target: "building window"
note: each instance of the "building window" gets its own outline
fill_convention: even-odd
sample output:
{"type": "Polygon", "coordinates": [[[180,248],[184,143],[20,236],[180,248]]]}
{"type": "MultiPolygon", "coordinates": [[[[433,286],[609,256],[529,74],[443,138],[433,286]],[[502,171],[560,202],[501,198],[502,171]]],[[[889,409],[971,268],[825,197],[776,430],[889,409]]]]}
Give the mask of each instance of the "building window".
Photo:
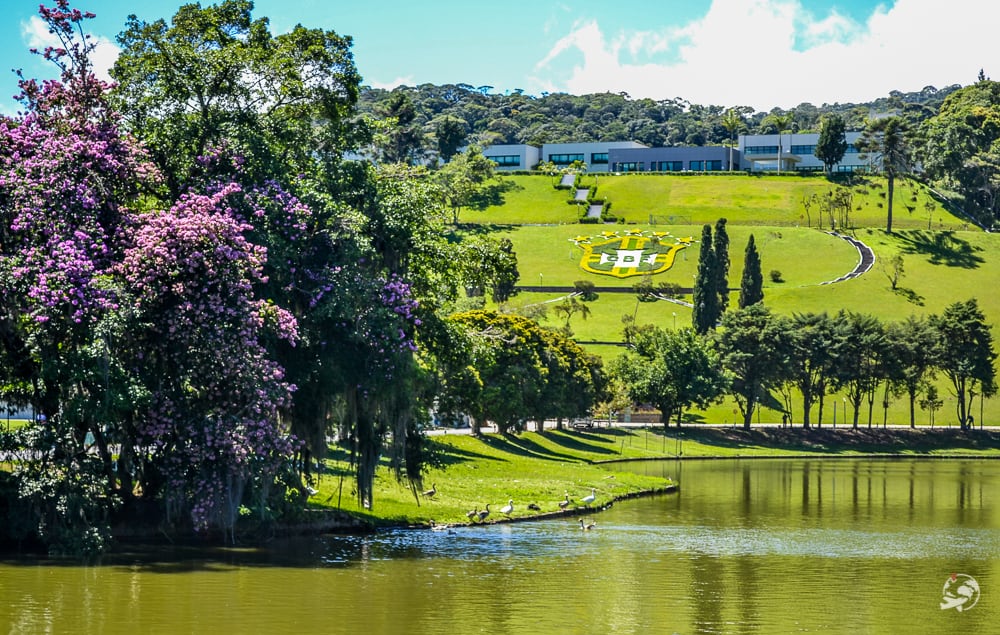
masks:
{"type": "Polygon", "coordinates": [[[705,166],[704,169],[707,171],[722,171],[722,160],[709,160],[704,162],[705,166]]]}
{"type": "Polygon", "coordinates": [[[655,169],[659,171],[672,172],[678,172],[683,170],[683,161],[662,161],[655,164],[655,169]]]}
{"type": "Polygon", "coordinates": [[[749,146],[745,148],[744,155],[749,155],[762,154],[766,155],[771,154],[778,154],[778,145],[773,146],[749,146]]]}
{"type": "Polygon", "coordinates": [[[591,164],[608,164],[609,160],[608,157],[608,153],[591,153],[591,164]]]}
{"type": "Polygon", "coordinates": [[[816,145],[791,145],[791,153],[799,155],[813,155],[815,151],[816,145]]]}
{"type": "Polygon", "coordinates": [[[862,152],[853,144],[849,143],[846,148],[845,153],[846,154],[856,154],[862,152]]]}
{"type": "Polygon", "coordinates": [[[697,160],[699,161],[689,161],[689,170],[694,171],[703,171],[703,161],[697,160]]]}
{"type": "Polygon", "coordinates": [[[626,172],[630,172],[643,171],[644,166],[644,162],[620,162],[616,164],[615,171],[626,172]]]}
{"type": "Polygon", "coordinates": [[[568,165],[576,161],[584,162],[584,154],[553,154],[549,155],[549,161],[557,165],[568,165]]]}
{"type": "Polygon", "coordinates": [[[495,163],[499,167],[517,167],[521,165],[521,160],[519,155],[508,155],[504,156],[495,156],[485,157],[487,158],[495,163]]]}

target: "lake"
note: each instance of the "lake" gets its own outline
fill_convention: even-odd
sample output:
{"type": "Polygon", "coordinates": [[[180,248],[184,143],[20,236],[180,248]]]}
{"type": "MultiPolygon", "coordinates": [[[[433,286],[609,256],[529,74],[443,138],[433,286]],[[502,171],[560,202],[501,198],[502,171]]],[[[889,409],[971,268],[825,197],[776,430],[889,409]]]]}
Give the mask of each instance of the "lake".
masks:
{"type": "Polygon", "coordinates": [[[995,633],[1000,617],[1000,462],[965,460],[764,460],[618,463],[611,470],[637,470],[678,477],[680,493],[622,502],[605,512],[586,517],[596,529],[582,532],[577,518],[432,531],[397,530],[364,537],[325,536],[272,541],[266,549],[143,549],[105,557],[98,566],[59,561],[8,560],[0,564],[0,633],[758,633],[995,633]],[[939,608],[963,600],[972,609],[939,608]]]}

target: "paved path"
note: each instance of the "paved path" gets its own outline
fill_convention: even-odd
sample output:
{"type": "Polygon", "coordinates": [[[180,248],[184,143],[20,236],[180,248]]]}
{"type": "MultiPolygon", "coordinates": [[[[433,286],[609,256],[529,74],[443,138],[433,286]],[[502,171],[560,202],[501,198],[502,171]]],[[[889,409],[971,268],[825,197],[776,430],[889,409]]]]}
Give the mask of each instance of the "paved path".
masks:
{"type": "Polygon", "coordinates": [[[570,187],[574,184],[575,180],[575,174],[564,174],[561,178],[560,185],[566,187],[570,187]]]}
{"type": "Polygon", "coordinates": [[[854,237],[834,232],[826,232],[833,236],[838,237],[852,244],[859,251],[859,261],[854,270],[834,280],[821,283],[822,284],[831,284],[843,281],[857,277],[869,271],[875,262],[875,256],[872,249],[854,237]]]}

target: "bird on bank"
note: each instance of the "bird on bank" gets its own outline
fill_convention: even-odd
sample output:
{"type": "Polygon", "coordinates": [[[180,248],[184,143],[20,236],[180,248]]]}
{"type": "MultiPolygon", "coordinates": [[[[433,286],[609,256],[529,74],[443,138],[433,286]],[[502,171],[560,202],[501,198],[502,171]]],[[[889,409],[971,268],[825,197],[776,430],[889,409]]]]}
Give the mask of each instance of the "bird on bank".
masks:
{"type": "Polygon", "coordinates": [[[478,517],[479,512],[478,507],[473,510],[471,510],[467,512],[466,513],[467,518],[471,521],[478,517]]]}
{"type": "Polygon", "coordinates": [[[500,511],[504,515],[509,517],[512,512],[514,508],[513,504],[514,502],[511,498],[507,505],[501,508],[500,511]]]}
{"type": "Polygon", "coordinates": [[[431,498],[435,496],[437,492],[435,483],[431,485],[433,486],[428,490],[422,492],[422,495],[426,497],[431,498]]]}
{"type": "Polygon", "coordinates": [[[582,530],[587,531],[592,530],[596,528],[596,523],[587,523],[581,518],[579,521],[582,530]]]}
{"type": "Polygon", "coordinates": [[[530,503],[527,507],[529,510],[534,511],[541,511],[541,510],[540,506],[534,503],[530,503]]]}
{"type": "Polygon", "coordinates": [[[584,505],[588,506],[596,500],[596,489],[592,487],[591,494],[581,499],[581,501],[584,505]]]}
{"type": "Polygon", "coordinates": [[[486,504],[485,510],[478,512],[478,518],[479,522],[483,522],[490,514],[490,504],[486,504]]]}
{"type": "Polygon", "coordinates": [[[566,507],[570,504],[571,500],[569,496],[568,497],[568,492],[565,493],[565,500],[557,502],[560,509],[566,509],[566,507]]]}

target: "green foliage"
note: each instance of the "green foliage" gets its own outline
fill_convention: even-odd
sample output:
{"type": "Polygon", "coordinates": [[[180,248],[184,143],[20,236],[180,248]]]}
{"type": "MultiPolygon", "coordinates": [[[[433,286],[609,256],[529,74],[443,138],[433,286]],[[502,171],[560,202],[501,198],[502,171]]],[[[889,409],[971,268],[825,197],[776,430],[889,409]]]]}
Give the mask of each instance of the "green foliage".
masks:
{"type": "Polygon", "coordinates": [[[730,389],[742,414],[744,427],[749,429],[757,405],[775,388],[789,376],[788,364],[791,353],[791,335],[787,319],[775,316],[762,304],[756,303],[725,316],[716,338],[721,364],[730,377],[730,389]]]}
{"type": "Polygon", "coordinates": [[[726,379],[720,368],[719,360],[709,341],[690,329],[666,330],[656,327],[651,327],[636,334],[635,348],[614,359],[609,371],[612,377],[626,386],[633,402],[651,404],[662,412],[664,423],[668,424],[671,416],[676,415],[679,426],[684,410],[694,406],[703,408],[720,397],[726,389],[726,379]]]}
{"type": "Polygon", "coordinates": [[[763,302],[763,280],[760,257],[754,241],[754,235],[750,234],[745,250],[743,272],[741,279],[740,293],[738,305],[741,309],[763,302]]]}
{"type": "Polygon", "coordinates": [[[824,117],[821,121],[820,135],[816,145],[814,154],[824,164],[824,168],[827,174],[832,173],[833,166],[841,161],[847,149],[846,128],[843,118],[835,114],[824,117]]]}
{"type": "Polygon", "coordinates": [[[701,335],[714,329],[720,318],[722,313],[720,304],[718,284],[719,276],[719,262],[713,245],[712,232],[711,226],[706,224],[703,228],[700,245],[698,267],[692,299],[693,309],[692,317],[694,330],[701,335]]]}
{"type": "Polygon", "coordinates": [[[956,397],[956,415],[963,429],[970,428],[971,404],[976,392],[988,397],[996,393],[996,376],[995,361],[998,355],[994,349],[992,333],[976,300],[971,299],[964,302],[956,302],[947,307],[941,316],[934,318],[932,322],[939,335],[935,350],[937,365],[951,383],[956,397]]]}

